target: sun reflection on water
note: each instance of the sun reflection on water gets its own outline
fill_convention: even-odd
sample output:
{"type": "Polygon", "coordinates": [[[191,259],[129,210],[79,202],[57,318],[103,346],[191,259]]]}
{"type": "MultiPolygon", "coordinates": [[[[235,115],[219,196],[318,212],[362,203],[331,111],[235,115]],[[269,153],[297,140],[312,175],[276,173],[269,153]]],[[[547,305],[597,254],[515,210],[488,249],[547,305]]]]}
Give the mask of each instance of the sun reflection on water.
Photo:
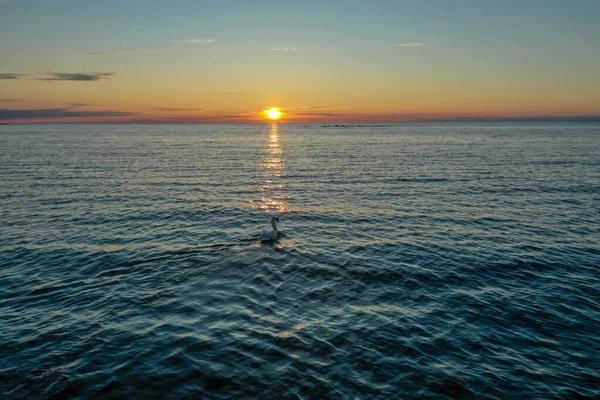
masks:
{"type": "Polygon", "coordinates": [[[279,140],[279,129],[277,123],[273,123],[270,128],[269,139],[265,146],[265,157],[262,164],[264,168],[264,178],[260,189],[261,193],[261,199],[259,207],[264,213],[273,214],[288,212],[289,209],[285,200],[287,196],[285,193],[285,184],[280,180],[285,167],[285,162],[279,140]]]}

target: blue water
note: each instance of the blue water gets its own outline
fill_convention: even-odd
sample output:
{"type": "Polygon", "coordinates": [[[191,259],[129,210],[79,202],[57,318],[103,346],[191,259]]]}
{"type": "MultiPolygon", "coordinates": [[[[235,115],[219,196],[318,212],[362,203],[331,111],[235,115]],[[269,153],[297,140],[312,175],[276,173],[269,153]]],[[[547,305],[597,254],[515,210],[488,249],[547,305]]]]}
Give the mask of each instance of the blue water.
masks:
{"type": "Polygon", "coordinates": [[[600,398],[600,126],[591,124],[462,124],[327,127],[282,125],[101,126],[0,126],[0,398],[173,398],[372,399],[449,398],[503,399],[600,398]],[[270,215],[280,215],[282,237],[275,243],[259,244],[258,234],[269,227],[270,215]]]}

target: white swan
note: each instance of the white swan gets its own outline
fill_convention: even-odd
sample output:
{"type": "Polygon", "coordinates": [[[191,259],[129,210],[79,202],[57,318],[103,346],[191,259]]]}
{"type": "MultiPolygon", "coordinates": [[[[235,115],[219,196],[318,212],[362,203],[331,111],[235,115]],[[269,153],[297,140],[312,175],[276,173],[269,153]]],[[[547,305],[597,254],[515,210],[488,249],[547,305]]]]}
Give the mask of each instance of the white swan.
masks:
{"type": "Polygon", "coordinates": [[[279,218],[275,216],[271,218],[271,224],[274,230],[270,231],[263,231],[260,237],[260,241],[272,241],[277,239],[278,237],[278,232],[276,224],[276,222],[280,222],[279,218]]]}

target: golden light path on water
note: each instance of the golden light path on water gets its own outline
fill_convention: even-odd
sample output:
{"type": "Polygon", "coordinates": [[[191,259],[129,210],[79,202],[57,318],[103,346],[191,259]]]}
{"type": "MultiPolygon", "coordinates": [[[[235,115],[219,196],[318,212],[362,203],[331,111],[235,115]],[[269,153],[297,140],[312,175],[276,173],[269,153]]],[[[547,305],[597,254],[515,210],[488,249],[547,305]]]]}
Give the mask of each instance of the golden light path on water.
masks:
{"type": "Polygon", "coordinates": [[[283,157],[282,150],[279,140],[279,129],[277,123],[273,123],[270,128],[269,135],[269,139],[265,147],[265,158],[263,162],[264,172],[264,176],[263,183],[261,187],[261,199],[260,208],[269,215],[275,215],[290,211],[285,201],[287,197],[285,194],[285,185],[281,180],[282,173],[285,167],[285,161],[283,157]]]}
{"type": "MultiPolygon", "coordinates": [[[[286,166],[283,150],[279,138],[279,128],[277,123],[273,123],[269,129],[269,135],[265,145],[265,155],[262,163],[263,171],[263,177],[260,189],[260,201],[256,207],[260,209],[266,216],[280,216],[291,211],[286,201],[290,197],[286,192],[286,186],[281,179],[286,166]]],[[[294,242],[287,240],[279,240],[276,245],[277,249],[291,248],[295,246],[294,242]]],[[[284,218],[283,224],[286,223],[284,218]]]]}

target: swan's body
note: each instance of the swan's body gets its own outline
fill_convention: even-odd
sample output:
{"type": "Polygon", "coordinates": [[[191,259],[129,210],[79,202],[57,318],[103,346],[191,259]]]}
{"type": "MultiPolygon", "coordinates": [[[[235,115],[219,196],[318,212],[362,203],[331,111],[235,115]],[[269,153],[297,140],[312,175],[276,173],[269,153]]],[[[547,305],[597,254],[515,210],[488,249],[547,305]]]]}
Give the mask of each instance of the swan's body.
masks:
{"type": "Polygon", "coordinates": [[[271,220],[271,224],[274,230],[270,231],[265,231],[261,233],[260,240],[263,241],[270,241],[277,240],[278,236],[278,232],[276,224],[276,222],[280,222],[278,217],[272,217],[271,220]]]}

